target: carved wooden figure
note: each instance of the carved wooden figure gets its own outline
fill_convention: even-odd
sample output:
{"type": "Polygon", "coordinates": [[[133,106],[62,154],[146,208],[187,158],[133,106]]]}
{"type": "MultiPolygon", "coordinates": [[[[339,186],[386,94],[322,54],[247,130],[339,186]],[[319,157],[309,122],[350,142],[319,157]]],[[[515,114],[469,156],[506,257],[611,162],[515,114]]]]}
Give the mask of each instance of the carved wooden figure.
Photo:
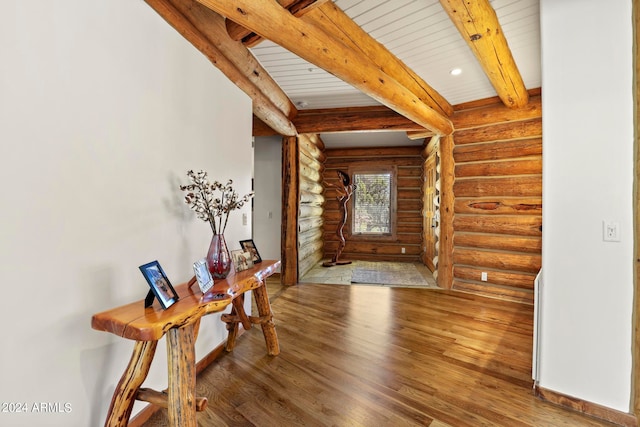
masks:
{"type": "Polygon", "coordinates": [[[328,267],[338,265],[343,265],[350,264],[352,261],[341,261],[339,258],[346,244],[343,230],[347,220],[347,204],[355,188],[355,184],[351,184],[351,180],[348,174],[343,171],[339,170],[337,172],[341,185],[337,186],[329,183],[324,183],[329,187],[335,188],[337,192],[337,198],[340,203],[341,216],[341,220],[338,224],[336,232],[339,242],[336,252],[330,261],[323,262],[323,266],[328,267]]]}

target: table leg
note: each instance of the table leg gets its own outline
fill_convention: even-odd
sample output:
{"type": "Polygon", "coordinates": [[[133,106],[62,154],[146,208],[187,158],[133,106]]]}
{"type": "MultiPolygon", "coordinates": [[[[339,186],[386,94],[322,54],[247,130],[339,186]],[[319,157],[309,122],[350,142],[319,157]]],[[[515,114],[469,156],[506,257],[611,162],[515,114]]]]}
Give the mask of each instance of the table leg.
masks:
{"type": "Polygon", "coordinates": [[[273,320],[273,317],[268,296],[265,281],[262,285],[252,291],[254,296],[260,318],[262,319],[260,322],[265,339],[267,350],[269,355],[277,355],[280,353],[279,344],[273,320]]]}
{"type": "Polygon", "coordinates": [[[239,327],[237,319],[236,309],[233,306],[231,313],[227,315],[223,314],[221,318],[226,324],[228,335],[225,347],[226,352],[232,352],[235,347],[239,327]]]}
{"type": "Polygon", "coordinates": [[[136,397],[138,390],[146,378],[148,374],[155,352],[157,345],[157,341],[136,341],[131,359],[114,392],[105,424],[105,427],[126,427],[128,423],[136,397]]]}
{"type": "Polygon", "coordinates": [[[245,293],[243,293],[236,298],[232,301],[233,307],[239,320],[242,324],[244,329],[247,330],[251,329],[252,325],[249,318],[244,309],[245,293]]]}
{"type": "Polygon", "coordinates": [[[230,353],[235,347],[237,335],[238,335],[239,323],[242,323],[245,330],[249,330],[252,326],[251,321],[244,309],[244,293],[235,298],[232,302],[233,306],[230,314],[223,314],[220,319],[227,324],[228,336],[225,346],[225,350],[230,353]]]}
{"type": "Polygon", "coordinates": [[[169,329],[166,335],[167,339],[168,377],[168,411],[169,425],[173,427],[197,427],[196,416],[196,403],[195,390],[196,380],[195,355],[194,324],[189,324],[182,327],[169,329]]]}

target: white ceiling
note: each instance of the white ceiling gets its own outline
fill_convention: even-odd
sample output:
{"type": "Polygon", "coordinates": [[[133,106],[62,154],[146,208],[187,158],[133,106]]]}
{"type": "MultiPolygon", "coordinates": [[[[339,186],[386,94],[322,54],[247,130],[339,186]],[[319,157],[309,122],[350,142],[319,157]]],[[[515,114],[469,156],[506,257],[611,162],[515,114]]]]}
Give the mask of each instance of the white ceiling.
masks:
{"type": "MultiPolygon", "coordinates": [[[[438,0],[335,0],[336,4],[367,32],[403,61],[453,105],[466,102],[496,96],[495,92],[470,49],[461,37],[438,0]],[[455,68],[463,69],[459,76],[451,76],[450,71],[455,68]]],[[[357,89],[302,59],[270,41],[264,41],[251,50],[288,96],[300,110],[309,109],[379,105],[377,101],[362,93],[357,89]]],[[[539,13],[539,0],[492,0],[491,4],[495,10],[527,89],[541,87],[539,13]]],[[[326,147],[349,144],[365,144],[364,139],[369,141],[368,145],[395,145],[418,144],[423,142],[409,140],[403,132],[377,132],[366,134],[322,134],[326,147]]]]}

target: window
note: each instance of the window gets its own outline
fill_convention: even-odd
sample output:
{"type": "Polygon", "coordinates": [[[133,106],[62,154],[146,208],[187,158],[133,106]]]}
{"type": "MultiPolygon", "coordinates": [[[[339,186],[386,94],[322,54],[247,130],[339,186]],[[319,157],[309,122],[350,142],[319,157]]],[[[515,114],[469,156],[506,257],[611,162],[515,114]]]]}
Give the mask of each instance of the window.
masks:
{"type": "Polygon", "coordinates": [[[371,170],[356,170],[352,172],[353,182],[356,187],[352,196],[352,221],[351,234],[363,236],[390,236],[394,235],[395,213],[395,168],[390,168],[371,170]]]}

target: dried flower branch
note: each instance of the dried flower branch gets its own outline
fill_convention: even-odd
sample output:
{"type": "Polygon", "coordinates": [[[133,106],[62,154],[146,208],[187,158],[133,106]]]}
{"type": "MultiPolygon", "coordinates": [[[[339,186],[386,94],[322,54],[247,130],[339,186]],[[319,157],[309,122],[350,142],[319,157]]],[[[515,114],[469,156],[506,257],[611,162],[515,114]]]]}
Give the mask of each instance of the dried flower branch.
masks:
{"type": "Polygon", "coordinates": [[[226,228],[229,215],[232,210],[240,209],[254,196],[254,192],[249,193],[240,198],[238,194],[232,187],[233,182],[231,179],[224,185],[217,181],[211,183],[208,181],[207,172],[203,171],[195,172],[191,170],[186,173],[192,183],[187,185],[181,185],[180,190],[188,192],[185,197],[185,202],[196,214],[202,220],[209,223],[214,234],[223,234],[226,228]],[[220,190],[220,196],[218,199],[214,194],[220,190]],[[216,224],[216,218],[218,218],[218,224],[216,224]]]}

